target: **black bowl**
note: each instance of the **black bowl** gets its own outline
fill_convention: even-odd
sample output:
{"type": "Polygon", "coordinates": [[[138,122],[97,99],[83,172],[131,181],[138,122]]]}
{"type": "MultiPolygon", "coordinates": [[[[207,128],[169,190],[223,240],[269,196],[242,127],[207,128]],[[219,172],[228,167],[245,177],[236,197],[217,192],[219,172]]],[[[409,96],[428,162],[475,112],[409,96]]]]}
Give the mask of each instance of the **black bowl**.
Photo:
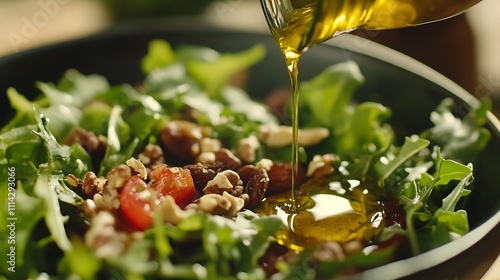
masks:
{"type": "MultiPolygon", "coordinates": [[[[67,69],[74,68],[85,74],[101,74],[106,76],[111,84],[127,83],[136,84],[144,78],[140,68],[140,59],[146,54],[148,42],[156,37],[166,39],[174,46],[184,44],[195,44],[208,46],[222,52],[244,50],[258,43],[264,44],[268,50],[265,58],[251,69],[247,89],[253,96],[260,98],[274,89],[289,83],[282,56],[270,34],[225,30],[189,19],[178,21],[158,21],[121,24],[99,34],[86,38],[18,53],[0,59],[0,92],[6,92],[7,87],[13,87],[31,99],[39,94],[34,85],[35,81],[56,82],[67,69]]],[[[311,49],[305,54],[301,63],[301,80],[309,79],[331,64],[347,60],[354,60],[359,64],[366,81],[356,94],[357,99],[381,102],[393,110],[392,124],[400,137],[421,131],[430,125],[429,114],[444,97],[453,97],[457,102],[458,111],[465,113],[478,101],[463,89],[435,71],[401,54],[358,37],[344,35],[311,49]]],[[[500,153],[500,122],[490,113],[487,128],[491,131],[492,139],[475,167],[475,187],[467,206],[472,231],[455,241],[424,254],[367,271],[355,276],[365,279],[386,279],[403,278],[420,279],[424,277],[435,279],[461,279],[465,276],[482,275],[500,251],[500,243],[495,239],[500,233],[500,162],[497,158],[500,153]]],[[[2,112],[1,125],[5,123],[13,114],[4,93],[0,102],[2,112]]]]}

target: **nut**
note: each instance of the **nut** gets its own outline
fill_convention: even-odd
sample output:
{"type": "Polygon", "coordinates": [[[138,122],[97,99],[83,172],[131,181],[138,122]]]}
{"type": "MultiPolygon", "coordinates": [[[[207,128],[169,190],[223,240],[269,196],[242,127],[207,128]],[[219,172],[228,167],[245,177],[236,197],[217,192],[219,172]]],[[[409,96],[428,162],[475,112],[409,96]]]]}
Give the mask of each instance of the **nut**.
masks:
{"type": "Polygon", "coordinates": [[[333,165],[336,160],[335,156],[332,154],[326,154],[324,155],[315,155],[308,165],[306,176],[310,177],[313,176],[317,177],[325,175],[332,174],[334,170],[334,169],[333,165]]]}
{"type": "Polygon", "coordinates": [[[69,184],[79,190],[80,190],[89,197],[93,197],[97,193],[102,191],[104,183],[105,183],[105,179],[97,177],[93,172],[90,171],[85,174],[85,177],[83,181],[78,178],[76,178],[73,174],[69,174],[66,178],[69,184]]]}
{"type": "Polygon", "coordinates": [[[216,157],[214,153],[212,152],[203,152],[197,157],[196,161],[197,163],[208,164],[214,164],[216,161],[216,157]]]}
{"type": "Polygon", "coordinates": [[[147,171],[145,166],[138,160],[134,158],[130,158],[130,159],[126,161],[126,165],[133,169],[135,172],[139,174],[139,176],[143,179],[147,179],[147,171]]]}
{"type": "MultiPolygon", "coordinates": [[[[275,124],[267,124],[259,127],[258,138],[262,141],[268,146],[273,147],[280,147],[292,144],[292,136],[293,132],[292,127],[288,126],[279,126],[275,124]]],[[[324,139],[329,136],[329,130],[325,128],[318,127],[314,128],[299,129],[298,136],[298,144],[302,146],[309,146],[316,145],[324,139]]]]}
{"type": "Polygon", "coordinates": [[[77,128],[71,132],[65,140],[63,144],[70,146],[74,143],[79,143],[84,149],[91,156],[94,167],[98,167],[99,162],[103,159],[106,150],[107,142],[105,137],[101,135],[98,136],[91,131],[88,131],[81,128],[77,128]]]}
{"type": "Polygon", "coordinates": [[[138,160],[140,160],[146,168],[149,174],[151,171],[155,166],[160,165],[164,163],[164,159],[163,152],[160,146],[152,144],[148,144],[138,156],[138,160]]]}
{"type": "Polygon", "coordinates": [[[215,164],[219,166],[224,169],[226,169],[235,170],[241,166],[241,160],[234,155],[231,151],[225,148],[222,148],[215,152],[214,151],[215,157],[215,164]]]}
{"type": "Polygon", "coordinates": [[[225,192],[221,195],[217,194],[206,194],[202,196],[197,200],[193,203],[186,206],[186,210],[189,209],[198,210],[214,215],[218,215],[228,217],[232,217],[236,215],[236,213],[242,209],[245,203],[242,198],[235,197],[225,192]]]}
{"type": "Polygon", "coordinates": [[[268,187],[269,182],[269,178],[266,169],[259,169],[252,165],[245,165],[237,171],[244,183],[245,189],[245,193],[247,193],[249,197],[246,208],[251,209],[255,208],[260,202],[263,198],[266,191],[268,187]]]}
{"type": "Polygon", "coordinates": [[[96,216],[97,214],[97,209],[96,205],[92,199],[85,199],[81,205],[80,204],[80,209],[84,216],[90,218],[92,218],[96,216]]]}
{"type": "Polygon", "coordinates": [[[205,137],[200,140],[200,151],[201,153],[210,152],[215,152],[221,149],[222,147],[222,143],[219,141],[221,140],[205,137]]]}
{"type": "Polygon", "coordinates": [[[117,232],[114,227],[115,223],[115,219],[113,215],[106,211],[101,211],[91,220],[90,227],[84,238],[84,242],[88,247],[92,249],[97,256],[104,259],[113,259],[123,254],[127,249],[129,240],[127,235],[123,232],[117,232]]]}
{"type": "Polygon", "coordinates": [[[261,159],[260,161],[256,163],[255,167],[258,169],[262,169],[268,171],[270,170],[273,164],[273,161],[269,159],[261,159]]]}
{"type": "Polygon", "coordinates": [[[211,180],[207,182],[206,187],[202,190],[204,194],[216,194],[221,195],[225,192],[227,192],[234,196],[238,196],[242,194],[243,190],[243,183],[240,179],[240,176],[234,171],[230,170],[226,170],[219,173],[211,180]]]}
{"type": "MultiPolygon", "coordinates": [[[[292,179],[292,163],[274,163],[268,172],[269,182],[267,190],[267,194],[271,195],[281,193],[287,191],[291,189],[292,179]]],[[[301,165],[299,165],[296,178],[296,183],[300,185],[305,180],[305,176],[304,167],[301,165]]]]}
{"type": "Polygon", "coordinates": [[[259,147],[260,149],[260,143],[256,136],[252,135],[248,137],[240,140],[238,151],[241,159],[245,162],[249,163],[253,163],[256,159],[256,152],[259,147]]]}
{"type": "Polygon", "coordinates": [[[160,131],[160,140],[169,152],[182,162],[193,162],[196,157],[200,152],[200,141],[203,137],[203,130],[201,127],[194,123],[186,121],[177,120],[168,122],[164,128],[160,131]]]}
{"type": "Polygon", "coordinates": [[[193,178],[194,184],[197,190],[201,191],[206,187],[207,183],[211,180],[218,174],[219,170],[220,169],[213,169],[206,165],[199,163],[198,164],[194,164],[186,165],[182,168],[188,169],[190,170],[192,178],[193,178]]]}
{"type": "Polygon", "coordinates": [[[132,177],[132,173],[129,166],[121,164],[110,171],[106,174],[107,182],[106,186],[109,188],[114,189],[118,189],[124,186],[125,183],[132,177]]]}
{"type": "Polygon", "coordinates": [[[107,179],[103,185],[101,191],[93,196],[93,199],[98,209],[111,210],[118,209],[120,205],[118,189],[123,187],[125,184],[132,176],[131,168],[129,166],[121,164],[107,173],[106,177],[107,179]]]}
{"type": "Polygon", "coordinates": [[[170,195],[166,195],[159,205],[158,205],[160,213],[162,213],[162,215],[164,222],[176,225],[182,220],[185,219],[196,212],[192,209],[187,209],[182,210],[175,202],[174,198],[170,195]]]}

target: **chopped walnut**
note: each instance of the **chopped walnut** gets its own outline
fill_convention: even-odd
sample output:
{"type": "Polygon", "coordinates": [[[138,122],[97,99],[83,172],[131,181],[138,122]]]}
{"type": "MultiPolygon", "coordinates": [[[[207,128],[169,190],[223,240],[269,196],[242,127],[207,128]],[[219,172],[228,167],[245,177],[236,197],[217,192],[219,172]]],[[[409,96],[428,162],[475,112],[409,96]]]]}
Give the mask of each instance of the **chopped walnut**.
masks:
{"type": "Polygon", "coordinates": [[[256,159],[256,152],[259,147],[260,147],[260,143],[258,139],[255,135],[252,135],[248,137],[240,140],[238,151],[241,159],[245,162],[249,163],[253,163],[256,159]]]}
{"type": "Polygon", "coordinates": [[[332,154],[326,154],[324,155],[315,155],[309,164],[308,167],[306,175],[309,177],[314,176],[316,177],[331,174],[333,173],[334,169],[333,165],[336,160],[336,157],[332,154]]]}
{"type": "Polygon", "coordinates": [[[102,193],[98,193],[93,196],[93,199],[97,208],[100,209],[105,210],[109,210],[118,209],[120,206],[119,195],[117,189],[105,188],[105,189],[102,193]]]}
{"type": "Polygon", "coordinates": [[[266,171],[268,171],[272,168],[273,164],[273,161],[269,159],[261,159],[260,161],[256,163],[255,167],[258,169],[262,169],[266,171]]]}
{"type": "Polygon", "coordinates": [[[146,168],[148,173],[149,174],[153,168],[159,165],[164,164],[164,157],[163,152],[160,146],[152,144],[148,144],[144,149],[138,156],[138,160],[141,161],[146,168]]]}
{"type": "Polygon", "coordinates": [[[92,197],[96,194],[102,191],[105,181],[105,179],[97,177],[93,172],[90,171],[85,174],[84,180],[77,178],[72,174],[69,174],[66,178],[68,183],[72,186],[86,194],[88,197],[92,197]]]}
{"type": "Polygon", "coordinates": [[[187,207],[183,210],[177,205],[173,197],[167,194],[159,205],[158,205],[160,213],[162,213],[162,215],[164,222],[169,223],[175,225],[181,221],[187,218],[196,212],[195,209],[188,209],[187,207]]]}
{"type": "Polygon", "coordinates": [[[195,210],[199,210],[210,214],[223,216],[228,217],[232,217],[236,215],[243,207],[245,203],[244,199],[237,197],[235,197],[224,191],[222,195],[212,193],[203,195],[199,199],[192,203],[186,206],[186,210],[191,209],[195,210]]]}
{"type": "Polygon", "coordinates": [[[125,183],[132,177],[132,173],[130,167],[122,164],[109,171],[106,176],[107,180],[107,187],[113,189],[118,189],[124,186],[125,183]]]}
{"type": "Polygon", "coordinates": [[[99,193],[94,194],[93,199],[98,209],[110,210],[117,209],[121,206],[120,205],[118,189],[124,186],[124,185],[132,176],[131,167],[121,164],[107,173],[106,177],[107,179],[99,193]]]}
{"type": "Polygon", "coordinates": [[[201,153],[210,152],[215,152],[221,149],[222,148],[222,144],[220,140],[212,138],[205,137],[200,140],[200,151],[201,153]]]}
{"type": "Polygon", "coordinates": [[[197,163],[206,164],[214,164],[216,161],[216,156],[214,152],[203,152],[197,157],[196,161],[197,163]]]}
{"type": "Polygon", "coordinates": [[[114,216],[110,213],[106,211],[101,211],[91,220],[90,227],[84,237],[84,242],[98,257],[106,259],[113,259],[123,254],[127,250],[128,244],[130,241],[128,235],[123,232],[117,232],[114,227],[116,222],[114,216]]]}
{"type": "Polygon", "coordinates": [[[128,166],[133,169],[136,173],[138,173],[141,178],[143,179],[147,179],[147,171],[145,166],[138,160],[134,158],[130,158],[130,159],[126,161],[127,166],[128,166]]]}
{"type": "Polygon", "coordinates": [[[229,200],[231,205],[226,214],[226,216],[231,217],[235,216],[244,206],[245,204],[245,199],[241,197],[236,197],[226,192],[224,192],[222,196],[228,200],[229,200]]]}
{"type": "Polygon", "coordinates": [[[237,197],[241,195],[243,191],[243,183],[240,179],[240,176],[234,171],[230,170],[226,170],[217,174],[212,180],[208,181],[206,186],[203,190],[203,194],[215,194],[222,195],[225,191],[237,197]]]}

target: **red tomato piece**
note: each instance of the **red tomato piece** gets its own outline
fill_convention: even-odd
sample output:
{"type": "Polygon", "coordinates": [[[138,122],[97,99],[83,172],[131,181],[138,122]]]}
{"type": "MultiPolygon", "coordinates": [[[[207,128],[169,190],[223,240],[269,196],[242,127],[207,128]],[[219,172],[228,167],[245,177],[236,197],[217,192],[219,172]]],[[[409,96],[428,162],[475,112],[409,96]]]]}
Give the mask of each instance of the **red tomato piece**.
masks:
{"type": "Polygon", "coordinates": [[[197,197],[197,192],[195,188],[193,179],[191,175],[190,170],[177,167],[169,168],[165,166],[160,166],[151,172],[151,178],[153,179],[153,183],[152,187],[158,191],[163,196],[169,195],[173,197],[177,205],[178,205],[182,208],[193,201],[197,197]]]}
{"type": "MultiPolygon", "coordinates": [[[[121,209],[124,215],[129,222],[135,227],[140,230],[144,230],[150,227],[153,223],[152,208],[150,203],[151,199],[147,200],[147,199],[141,197],[140,193],[144,191],[151,191],[150,187],[138,176],[133,176],[124,186],[120,195],[120,199],[121,209]]],[[[151,192],[151,196],[153,193],[151,192]]]]}

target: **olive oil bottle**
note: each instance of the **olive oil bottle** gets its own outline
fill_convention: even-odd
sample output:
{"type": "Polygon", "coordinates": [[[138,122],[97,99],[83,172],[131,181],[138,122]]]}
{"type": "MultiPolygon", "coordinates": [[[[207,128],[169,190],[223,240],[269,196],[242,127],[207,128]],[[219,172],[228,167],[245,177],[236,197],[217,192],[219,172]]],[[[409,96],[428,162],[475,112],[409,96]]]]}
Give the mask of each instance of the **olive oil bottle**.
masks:
{"type": "Polygon", "coordinates": [[[261,0],[265,15],[273,35],[283,52],[292,52],[299,55],[308,48],[340,34],[357,28],[377,30],[402,28],[431,22],[448,18],[464,11],[482,0],[261,0]]]}

